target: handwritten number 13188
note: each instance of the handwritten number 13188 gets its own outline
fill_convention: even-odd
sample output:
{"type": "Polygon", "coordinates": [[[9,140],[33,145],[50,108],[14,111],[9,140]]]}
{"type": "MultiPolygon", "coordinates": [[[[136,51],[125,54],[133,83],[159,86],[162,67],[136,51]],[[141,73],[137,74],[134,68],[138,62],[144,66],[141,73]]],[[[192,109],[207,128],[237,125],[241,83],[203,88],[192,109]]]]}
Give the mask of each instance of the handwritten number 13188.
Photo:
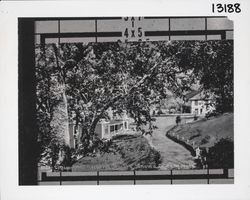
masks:
{"type": "Polygon", "coordinates": [[[212,12],[215,13],[215,12],[222,13],[222,12],[229,13],[240,13],[241,11],[240,5],[239,3],[231,4],[222,4],[218,3],[220,4],[212,4],[212,12]]]}

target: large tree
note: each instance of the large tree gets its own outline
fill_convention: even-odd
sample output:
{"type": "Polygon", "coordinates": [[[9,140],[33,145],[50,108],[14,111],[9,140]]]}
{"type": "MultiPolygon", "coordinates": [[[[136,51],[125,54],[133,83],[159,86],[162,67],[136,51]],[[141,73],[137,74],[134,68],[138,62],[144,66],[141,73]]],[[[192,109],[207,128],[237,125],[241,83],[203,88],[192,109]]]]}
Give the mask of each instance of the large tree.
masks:
{"type": "MultiPolygon", "coordinates": [[[[134,119],[139,129],[144,125],[149,124],[149,133],[151,133],[153,128],[152,123],[153,120],[150,114],[150,109],[152,105],[157,103],[167,95],[167,91],[171,91],[177,94],[181,94],[181,91],[187,89],[190,78],[190,70],[179,66],[175,59],[176,53],[183,47],[174,45],[170,42],[166,42],[124,43],[118,43],[88,44],[89,45],[80,44],[63,44],[59,46],[53,45],[47,45],[43,48],[37,47],[37,62],[38,92],[38,110],[43,111],[51,116],[55,115],[55,110],[58,110],[59,102],[63,102],[63,107],[68,116],[68,120],[74,121],[76,125],[81,124],[83,128],[83,136],[82,141],[88,146],[94,135],[96,125],[101,118],[108,118],[107,111],[110,108],[120,115],[125,111],[134,119]],[[41,108],[53,99],[59,100],[53,103],[52,110],[41,110],[41,108]]],[[[50,125],[54,122],[53,117],[48,119],[50,125]]]]}
{"type": "Polygon", "coordinates": [[[149,124],[149,133],[151,133],[154,127],[152,124],[153,119],[150,114],[150,109],[152,105],[157,104],[163,99],[167,97],[170,91],[177,96],[182,96],[183,92],[190,90],[194,83],[199,82],[205,90],[210,90],[215,93],[218,99],[217,103],[218,110],[222,104],[225,110],[230,110],[232,106],[232,43],[219,41],[205,42],[184,42],[173,41],[168,42],[104,43],[48,45],[44,47],[36,47],[36,63],[38,82],[38,109],[43,115],[48,116],[47,125],[50,128],[54,121],[55,110],[62,107],[65,114],[63,116],[77,125],[79,124],[83,127],[82,142],[87,149],[90,144],[90,141],[94,139],[95,127],[101,118],[110,118],[106,111],[110,108],[120,116],[125,110],[135,121],[139,129],[144,125],[149,124]],[[48,106],[49,109],[43,110],[48,103],[54,106],[48,106]]]}

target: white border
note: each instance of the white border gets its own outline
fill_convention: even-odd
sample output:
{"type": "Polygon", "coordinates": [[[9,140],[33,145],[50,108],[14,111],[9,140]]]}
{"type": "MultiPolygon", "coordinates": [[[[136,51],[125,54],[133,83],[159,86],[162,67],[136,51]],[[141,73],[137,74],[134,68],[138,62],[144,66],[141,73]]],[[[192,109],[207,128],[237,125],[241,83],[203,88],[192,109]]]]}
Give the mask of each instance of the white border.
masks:
{"type": "MultiPolygon", "coordinates": [[[[249,163],[250,147],[249,114],[250,108],[249,104],[250,78],[249,58],[250,54],[250,30],[249,26],[250,14],[250,4],[247,0],[236,1],[241,3],[242,12],[239,14],[228,14],[229,18],[234,20],[235,68],[235,185],[182,185],[118,186],[18,186],[18,89],[17,74],[18,70],[17,23],[17,17],[67,17],[112,16],[201,16],[220,15],[211,13],[211,3],[217,2],[193,0],[185,1],[176,0],[168,1],[159,0],[155,1],[151,0],[144,1],[140,0],[134,1],[99,1],[87,1],[83,2],[77,1],[68,1],[26,2],[0,2],[0,116],[0,179],[1,183],[0,192],[0,198],[4,200],[20,199],[60,199],[60,200],[77,198],[82,199],[90,198],[93,199],[142,199],[146,200],[151,199],[163,199],[167,198],[176,199],[242,199],[250,199],[250,172],[249,163]]],[[[221,3],[226,1],[218,1],[221,3]]]]}

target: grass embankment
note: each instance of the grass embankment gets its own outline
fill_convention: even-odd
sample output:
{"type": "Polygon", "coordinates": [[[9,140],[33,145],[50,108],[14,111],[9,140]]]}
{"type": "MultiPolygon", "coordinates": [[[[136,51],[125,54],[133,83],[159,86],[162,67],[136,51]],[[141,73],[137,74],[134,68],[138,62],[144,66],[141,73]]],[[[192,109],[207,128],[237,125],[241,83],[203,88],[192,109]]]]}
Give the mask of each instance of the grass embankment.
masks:
{"type": "Polygon", "coordinates": [[[181,142],[191,146],[195,148],[198,146],[205,148],[207,147],[211,147],[221,139],[224,138],[229,138],[233,141],[233,134],[234,130],[233,125],[233,113],[225,113],[223,115],[209,119],[204,119],[196,122],[185,124],[180,125],[175,127],[167,132],[167,134],[171,139],[176,138],[174,139],[179,140],[180,144],[181,142]]]}
{"type": "Polygon", "coordinates": [[[167,132],[167,137],[168,137],[176,142],[181,144],[189,150],[194,157],[196,147],[199,146],[202,150],[199,158],[195,159],[197,169],[198,168],[203,168],[205,167],[217,169],[220,168],[234,168],[234,155],[233,132],[234,132],[233,125],[233,113],[228,113],[209,119],[205,119],[188,124],[177,126],[167,132]]]}
{"type": "Polygon", "coordinates": [[[91,171],[128,170],[141,169],[151,170],[157,168],[160,162],[160,154],[156,150],[151,147],[146,139],[141,135],[118,135],[113,138],[107,152],[101,152],[97,155],[89,156],[83,158],[77,161],[72,167],[72,171],[91,171]]]}

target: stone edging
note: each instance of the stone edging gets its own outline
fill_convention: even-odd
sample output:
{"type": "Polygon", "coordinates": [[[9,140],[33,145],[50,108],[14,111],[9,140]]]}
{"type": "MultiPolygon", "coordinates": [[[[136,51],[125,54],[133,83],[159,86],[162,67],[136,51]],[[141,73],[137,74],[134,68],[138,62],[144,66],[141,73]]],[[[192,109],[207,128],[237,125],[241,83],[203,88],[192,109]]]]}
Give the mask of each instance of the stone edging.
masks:
{"type": "Polygon", "coordinates": [[[173,127],[166,132],[166,137],[167,137],[173,141],[181,145],[187,149],[189,152],[190,150],[191,155],[194,156],[196,155],[194,148],[192,146],[181,140],[176,138],[176,137],[170,135],[169,132],[173,130],[173,129],[177,127],[175,126],[173,127]]]}

